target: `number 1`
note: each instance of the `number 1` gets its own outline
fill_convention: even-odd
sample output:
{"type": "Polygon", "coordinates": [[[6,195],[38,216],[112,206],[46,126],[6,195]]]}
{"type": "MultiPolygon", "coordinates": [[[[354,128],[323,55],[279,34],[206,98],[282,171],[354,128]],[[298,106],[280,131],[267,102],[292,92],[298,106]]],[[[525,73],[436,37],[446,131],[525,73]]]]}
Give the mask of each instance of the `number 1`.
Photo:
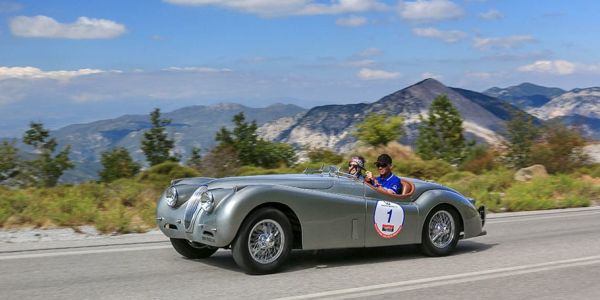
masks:
{"type": "Polygon", "coordinates": [[[393,210],[391,209],[386,213],[389,215],[388,220],[387,222],[390,223],[392,215],[393,210]]]}

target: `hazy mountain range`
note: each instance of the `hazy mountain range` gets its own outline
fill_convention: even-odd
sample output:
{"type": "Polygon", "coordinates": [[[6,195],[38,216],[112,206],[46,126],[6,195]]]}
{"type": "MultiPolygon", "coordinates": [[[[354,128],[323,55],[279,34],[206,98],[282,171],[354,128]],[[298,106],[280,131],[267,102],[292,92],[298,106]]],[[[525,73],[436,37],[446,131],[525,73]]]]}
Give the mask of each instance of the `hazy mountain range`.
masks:
{"type": "Polygon", "coordinates": [[[581,88],[565,91],[558,88],[550,88],[536,85],[529,83],[522,84],[502,89],[496,87],[483,91],[487,95],[501,99],[514,105],[543,120],[558,120],[570,126],[574,126],[578,128],[588,137],[596,140],[600,140],[600,87],[581,88]]]}
{"type": "MultiPolygon", "coordinates": [[[[435,79],[426,79],[373,102],[342,105],[323,105],[307,110],[295,105],[276,104],[263,108],[253,108],[238,104],[221,104],[209,106],[188,106],[162,115],[173,122],[166,128],[176,142],[176,151],[186,159],[193,147],[199,147],[205,152],[215,145],[214,135],[221,126],[231,127],[232,116],[243,110],[248,120],[256,120],[260,127],[259,134],[266,139],[290,143],[297,146],[326,147],[341,151],[349,151],[357,141],[351,134],[355,127],[369,112],[383,112],[404,117],[406,133],[401,139],[401,143],[413,145],[417,135],[420,115],[426,114],[431,103],[436,96],[446,94],[462,115],[467,137],[483,142],[494,144],[501,140],[505,121],[509,119],[511,110],[522,109],[543,120],[556,119],[583,129],[589,137],[600,139],[600,88],[577,89],[570,91],[524,83],[520,85],[506,88],[492,88],[481,93],[463,89],[447,87],[435,79]]],[[[145,161],[140,148],[140,141],[144,131],[150,127],[149,115],[126,115],[118,118],[68,126],[52,132],[61,147],[67,144],[73,145],[71,158],[76,162],[76,168],[67,172],[60,180],[69,182],[95,179],[101,166],[99,159],[101,153],[114,147],[126,147],[137,161],[145,161]]]]}

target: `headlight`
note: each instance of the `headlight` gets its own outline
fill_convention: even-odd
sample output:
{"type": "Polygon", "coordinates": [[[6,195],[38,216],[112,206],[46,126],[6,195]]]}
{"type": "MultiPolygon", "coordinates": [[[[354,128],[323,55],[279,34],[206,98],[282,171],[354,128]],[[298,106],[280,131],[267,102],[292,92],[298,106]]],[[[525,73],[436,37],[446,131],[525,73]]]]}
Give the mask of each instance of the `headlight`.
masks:
{"type": "Polygon", "coordinates": [[[194,192],[192,196],[188,201],[192,202],[195,201],[200,201],[200,206],[205,212],[210,213],[214,207],[214,198],[213,194],[209,191],[207,186],[201,186],[194,192]]]}
{"type": "Polygon", "coordinates": [[[214,198],[213,194],[209,191],[205,191],[207,192],[202,193],[201,198],[201,205],[202,209],[209,213],[211,212],[214,206],[214,198]]]}
{"type": "Polygon", "coordinates": [[[171,206],[169,207],[174,207],[177,202],[178,196],[177,190],[174,186],[170,186],[165,193],[165,197],[167,205],[171,206]]]}

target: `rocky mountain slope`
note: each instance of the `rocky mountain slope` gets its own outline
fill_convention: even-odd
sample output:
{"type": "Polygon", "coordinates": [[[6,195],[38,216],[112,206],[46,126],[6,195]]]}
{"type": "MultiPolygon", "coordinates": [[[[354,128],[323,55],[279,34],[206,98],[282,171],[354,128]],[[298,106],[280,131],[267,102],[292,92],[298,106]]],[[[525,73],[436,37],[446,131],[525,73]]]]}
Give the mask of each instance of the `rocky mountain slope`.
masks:
{"type": "MultiPolygon", "coordinates": [[[[276,141],[286,142],[296,145],[315,147],[326,147],[341,151],[349,151],[357,141],[351,134],[356,124],[364,120],[365,116],[371,112],[384,112],[394,115],[402,116],[405,120],[406,134],[399,142],[406,144],[414,144],[418,133],[419,115],[425,115],[434,99],[439,95],[446,94],[457,108],[464,119],[463,125],[468,137],[491,143],[497,143],[501,138],[499,134],[504,128],[504,121],[510,117],[510,110],[516,108],[497,99],[486,95],[471,91],[447,87],[435,79],[427,79],[418,83],[384,97],[373,103],[364,103],[344,105],[329,105],[314,107],[295,122],[291,122],[287,128],[278,128],[282,132],[272,139],[276,141]]],[[[260,129],[264,132],[273,132],[276,125],[282,123],[268,123],[260,129]]]]}
{"type": "Polygon", "coordinates": [[[600,119],[600,87],[591,87],[593,88],[578,89],[574,89],[559,96],[552,99],[552,100],[541,107],[530,110],[531,113],[544,120],[560,117],[577,115],[589,118],[600,119]]]}
{"type": "Polygon", "coordinates": [[[483,92],[483,94],[503,100],[512,104],[524,110],[540,107],[549,102],[553,98],[565,93],[565,91],[559,88],[547,87],[537,85],[530,83],[523,83],[518,85],[505,88],[493,87],[483,92]]]}

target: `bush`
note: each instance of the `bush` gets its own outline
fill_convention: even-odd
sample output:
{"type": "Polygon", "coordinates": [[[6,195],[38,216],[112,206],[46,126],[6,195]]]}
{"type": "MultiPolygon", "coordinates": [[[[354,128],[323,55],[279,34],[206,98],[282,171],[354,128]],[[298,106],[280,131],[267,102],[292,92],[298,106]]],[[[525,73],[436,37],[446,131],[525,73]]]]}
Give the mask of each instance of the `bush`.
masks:
{"type": "Polygon", "coordinates": [[[334,164],[335,165],[342,163],[344,160],[344,156],[335,152],[330,149],[326,148],[315,148],[308,151],[307,155],[311,162],[315,163],[334,164]]]}
{"type": "Polygon", "coordinates": [[[470,172],[453,172],[445,175],[438,180],[441,183],[455,189],[463,194],[476,200],[476,206],[485,205],[488,210],[496,212],[502,210],[504,204],[502,202],[504,192],[513,184],[513,171],[502,169],[496,169],[480,175],[476,175],[470,172]]]}
{"type": "Polygon", "coordinates": [[[439,178],[451,172],[455,171],[455,168],[448,163],[444,161],[440,160],[430,160],[426,161],[420,160],[414,160],[406,161],[402,160],[394,163],[394,171],[398,175],[404,175],[409,177],[413,177],[421,179],[434,180],[439,178]]]}
{"type": "Polygon", "coordinates": [[[193,177],[199,176],[199,173],[195,170],[191,168],[183,166],[176,162],[167,161],[158,165],[154,166],[147,170],[143,172],[138,176],[138,180],[141,182],[151,183],[155,186],[161,186],[165,187],[170,184],[170,181],[176,179],[180,178],[193,177]]]}
{"type": "Polygon", "coordinates": [[[510,211],[517,211],[547,209],[589,206],[591,198],[598,197],[600,191],[589,182],[582,181],[572,176],[564,175],[558,175],[545,178],[537,178],[529,182],[520,182],[516,183],[506,191],[506,196],[503,202],[504,206],[510,211]]]}
{"type": "Polygon", "coordinates": [[[496,159],[496,155],[493,150],[485,146],[478,145],[472,148],[471,149],[459,167],[460,170],[467,171],[478,174],[491,170],[497,167],[496,159]]]}

